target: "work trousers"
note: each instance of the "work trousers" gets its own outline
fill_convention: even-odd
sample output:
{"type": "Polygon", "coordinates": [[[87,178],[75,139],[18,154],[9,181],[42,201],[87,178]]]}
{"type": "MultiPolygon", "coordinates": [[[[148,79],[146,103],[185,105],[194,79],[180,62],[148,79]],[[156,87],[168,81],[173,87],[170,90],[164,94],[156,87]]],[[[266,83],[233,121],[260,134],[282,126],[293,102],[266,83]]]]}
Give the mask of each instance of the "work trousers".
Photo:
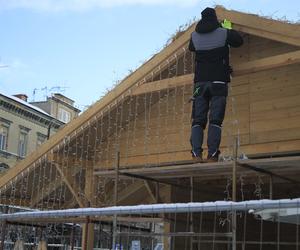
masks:
{"type": "Polygon", "coordinates": [[[208,156],[213,156],[219,152],[219,148],[221,141],[222,124],[225,116],[226,100],[228,93],[228,84],[221,82],[211,82],[199,82],[194,84],[194,98],[192,110],[192,121],[191,138],[192,152],[194,156],[201,156],[203,149],[202,150],[203,138],[203,132],[206,127],[209,115],[208,140],[207,138],[208,152],[208,156]]]}

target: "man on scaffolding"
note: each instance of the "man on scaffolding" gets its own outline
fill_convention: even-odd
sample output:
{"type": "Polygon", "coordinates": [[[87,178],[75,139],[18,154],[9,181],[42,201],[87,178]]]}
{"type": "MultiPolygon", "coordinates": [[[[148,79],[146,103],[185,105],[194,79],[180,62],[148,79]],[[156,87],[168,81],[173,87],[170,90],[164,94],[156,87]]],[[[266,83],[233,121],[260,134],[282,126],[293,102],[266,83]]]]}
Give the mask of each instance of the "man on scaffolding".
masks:
{"type": "Polygon", "coordinates": [[[195,162],[203,162],[202,155],[203,132],[206,126],[208,118],[208,112],[210,109],[209,117],[208,138],[207,142],[208,146],[208,153],[207,162],[217,162],[220,153],[219,148],[221,140],[221,129],[225,114],[226,100],[228,92],[228,84],[230,81],[230,75],[232,70],[229,64],[229,47],[238,47],[243,44],[243,40],[240,34],[231,28],[231,23],[225,19],[221,25],[218,21],[214,8],[207,8],[201,12],[202,18],[198,23],[194,32],[192,33],[189,45],[189,50],[195,53],[195,65],[194,86],[192,116],[191,142],[192,148],[192,155],[195,162]]]}

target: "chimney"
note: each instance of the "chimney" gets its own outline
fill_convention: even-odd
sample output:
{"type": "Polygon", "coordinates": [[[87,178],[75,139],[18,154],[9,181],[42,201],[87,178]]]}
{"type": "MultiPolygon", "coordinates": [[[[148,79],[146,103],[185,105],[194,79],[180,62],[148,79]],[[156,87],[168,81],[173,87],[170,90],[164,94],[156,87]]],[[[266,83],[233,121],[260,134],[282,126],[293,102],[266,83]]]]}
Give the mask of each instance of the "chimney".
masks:
{"type": "Polygon", "coordinates": [[[17,95],[13,95],[16,97],[26,102],[27,102],[28,96],[25,94],[15,94],[17,95]]]}

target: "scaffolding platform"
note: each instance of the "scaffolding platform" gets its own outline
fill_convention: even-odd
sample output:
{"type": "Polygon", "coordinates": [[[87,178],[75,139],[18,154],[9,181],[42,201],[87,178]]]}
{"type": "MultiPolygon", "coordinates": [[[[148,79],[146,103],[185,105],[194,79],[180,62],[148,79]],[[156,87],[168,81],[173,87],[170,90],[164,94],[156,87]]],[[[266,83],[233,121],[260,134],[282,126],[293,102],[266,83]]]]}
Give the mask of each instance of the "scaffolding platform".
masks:
{"type": "MultiPolygon", "coordinates": [[[[175,163],[171,165],[167,163],[159,165],[134,167],[130,168],[124,168],[120,167],[119,171],[119,178],[129,178],[142,176],[146,178],[161,179],[196,177],[200,179],[220,179],[228,176],[232,176],[232,169],[235,161],[231,160],[229,161],[210,163],[194,163],[190,162],[175,163]]],[[[258,171],[259,173],[280,178],[295,183],[300,183],[300,181],[293,176],[300,174],[300,156],[290,156],[288,157],[280,157],[272,158],[254,159],[238,160],[236,161],[238,174],[246,176],[256,175],[258,171]]],[[[102,170],[97,169],[93,174],[98,176],[115,178],[116,173],[116,169],[102,170]]]]}

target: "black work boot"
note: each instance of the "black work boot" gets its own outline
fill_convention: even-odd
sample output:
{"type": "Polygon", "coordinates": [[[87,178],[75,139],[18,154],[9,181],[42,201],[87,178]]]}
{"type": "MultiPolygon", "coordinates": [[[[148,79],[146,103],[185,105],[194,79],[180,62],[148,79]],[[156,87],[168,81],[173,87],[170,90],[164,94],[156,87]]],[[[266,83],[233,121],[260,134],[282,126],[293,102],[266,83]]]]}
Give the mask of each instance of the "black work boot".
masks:
{"type": "Polygon", "coordinates": [[[193,162],[196,163],[203,163],[204,161],[202,155],[202,153],[198,155],[196,154],[192,151],[191,150],[193,162]]]}
{"type": "Polygon", "coordinates": [[[212,154],[208,154],[207,160],[206,161],[207,163],[218,162],[219,158],[220,151],[218,149],[216,152],[212,154]]]}

